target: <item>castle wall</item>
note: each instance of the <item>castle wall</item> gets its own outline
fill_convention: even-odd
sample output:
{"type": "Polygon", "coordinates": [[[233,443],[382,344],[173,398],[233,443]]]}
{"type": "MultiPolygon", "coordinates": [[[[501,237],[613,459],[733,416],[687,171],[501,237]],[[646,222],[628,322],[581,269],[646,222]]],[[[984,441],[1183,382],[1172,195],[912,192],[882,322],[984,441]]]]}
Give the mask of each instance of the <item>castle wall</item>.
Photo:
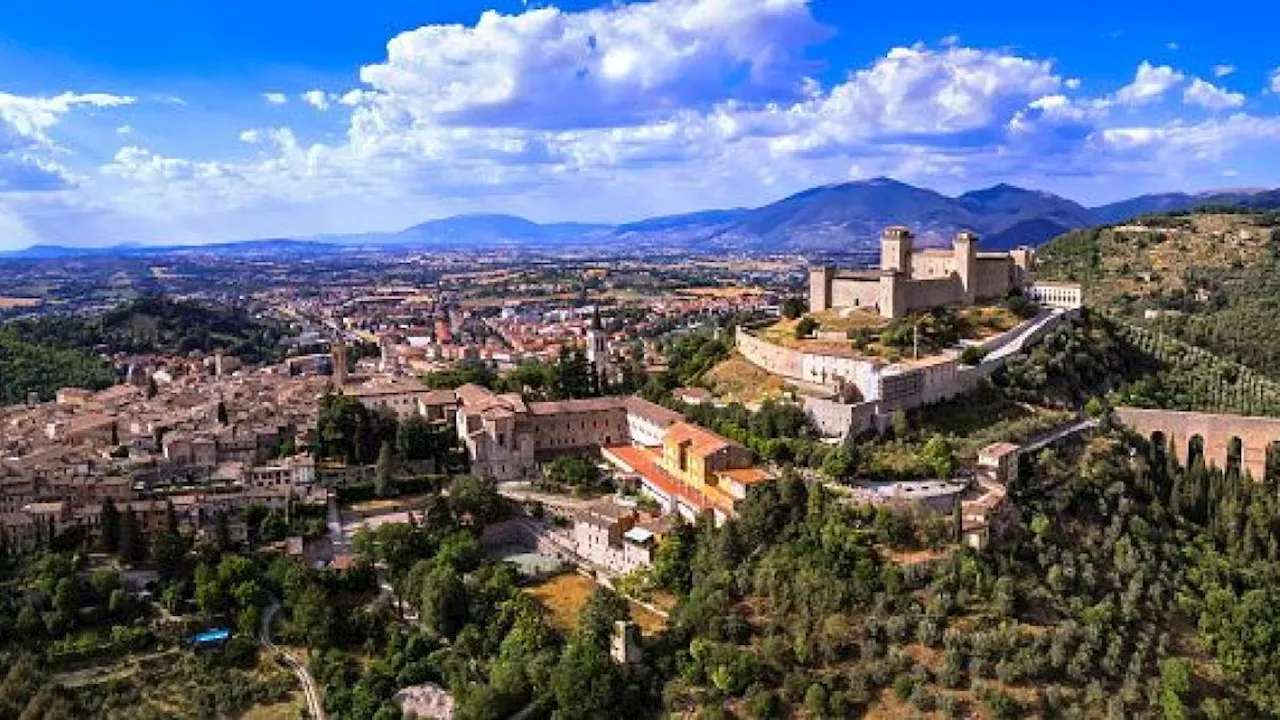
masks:
{"type": "Polygon", "coordinates": [[[988,299],[1002,297],[1013,287],[1013,263],[1008,257],[1003,256],[995,258],[983,257],[978,258],[977,263],[975,283],[975,296],[980,299],[988,299]]]}
{"type": "Polygon", "coordinates": [[[848,404],[826,399],[805,397],[802,402],[806,414],[817,429],[825,436],[842,437],[847,434],[858,435],[876,428],[876,410],[878,403],[873,401],[853,404],[848,404]]]}
{"type": "Polygon", "coordinates": [[[899,314],[916,310],[922,310],[959,303],[964,295],[958,279],[953,276],[943,278],[926,280],[904,279],[899,280],[903,304],[899,314]]]}
{"type": "Polygon", "coordinates": [[[752,335],[739,326],[736,332],[736,343],[738,351],[749,361],[771,373],[787,378],[800,379],[803,375],[802,352],[769,343],[752,335]]]}
{"type": "Polygon", "coordinates": [[[878,279],[869,280],[857,279],[842,279],[836,278],[831,285],[830,303],[826,307],[846,308],[859,307],[876,308],[880,300],[880,283],[878,279]]]}
{"type": "Polygon", "coordinates": [[[919,252],[912,257],[912,279],[933,279],[950,277],[956,270],[955,258],[953,253],[919,252]]]}
{"type": "Polygon", "coordinates": [[[876,365],[867,361],[847,357],[806,353],[800,353],[801,367],[802,371],[799,379],[809,382],[831,387],[837,386],[840,380],[856,385],[863,398],[869,400],[878,397],[878,369],[876,365]]]}

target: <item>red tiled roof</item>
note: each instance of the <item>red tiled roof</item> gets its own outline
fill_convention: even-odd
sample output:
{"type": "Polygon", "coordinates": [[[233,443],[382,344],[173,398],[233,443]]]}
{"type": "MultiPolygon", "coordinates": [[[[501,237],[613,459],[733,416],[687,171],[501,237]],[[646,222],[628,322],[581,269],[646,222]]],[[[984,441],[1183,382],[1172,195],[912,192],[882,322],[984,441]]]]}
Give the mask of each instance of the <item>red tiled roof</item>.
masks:
{"type": "Polygon", "coordinates": [[[733,508],[733,498],[722,492],[707,493],[683,483],[669,473],[658,464],[657,455],[652,449],[631,446],[614,446],[601,449],[605,458],[624,466],[643,477],[645,481],[652,485],[664,494],[678,499],[700,511],[716,507],[731,512],[733,508]]]}

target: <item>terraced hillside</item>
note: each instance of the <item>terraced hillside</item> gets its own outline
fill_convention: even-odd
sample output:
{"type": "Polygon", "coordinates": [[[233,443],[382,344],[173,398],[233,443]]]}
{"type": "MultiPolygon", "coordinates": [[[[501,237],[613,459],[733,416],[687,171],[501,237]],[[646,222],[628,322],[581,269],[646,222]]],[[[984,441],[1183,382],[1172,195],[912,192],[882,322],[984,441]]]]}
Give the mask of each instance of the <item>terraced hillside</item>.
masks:
{"type": "Polygon", "coordinates": [[[1085,286],[1086,303],[1275,377],[1280,376],[1280,300],[1280,212],[1216,212],[1149,216],[1123,224],[1070,232],[1050,242],[1040,253],[1038,275],[1045,279],[1078,281],[1085,286]]]}

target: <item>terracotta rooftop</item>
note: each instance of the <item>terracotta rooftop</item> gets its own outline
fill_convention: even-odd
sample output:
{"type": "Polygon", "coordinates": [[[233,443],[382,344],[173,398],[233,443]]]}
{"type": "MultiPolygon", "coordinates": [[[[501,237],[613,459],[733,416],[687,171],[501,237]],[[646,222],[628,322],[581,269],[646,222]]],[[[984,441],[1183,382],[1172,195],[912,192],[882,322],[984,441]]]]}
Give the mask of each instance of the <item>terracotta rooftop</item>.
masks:
{"type": "Polygon", "coordinates": [[[690,452],[705,456],[726,448],[738,446],[735,442],[704,428],[682,421],[674,424],[667,429],[666,441],[673,441],[678,444],[690,443],[690,452]]]}

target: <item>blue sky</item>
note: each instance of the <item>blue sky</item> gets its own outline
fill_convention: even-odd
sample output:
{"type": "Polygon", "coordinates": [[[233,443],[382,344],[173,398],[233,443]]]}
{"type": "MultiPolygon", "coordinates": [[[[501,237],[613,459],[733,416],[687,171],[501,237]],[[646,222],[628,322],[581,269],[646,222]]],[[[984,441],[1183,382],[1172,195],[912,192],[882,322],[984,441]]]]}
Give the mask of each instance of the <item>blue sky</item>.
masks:
{"type": "Polygon", "coordinates": [[[762,204],[812,185],[885,175],[953,194],[1002,181],[1054,191],[1088,204],[1146,192],[1280,185],[1280,59],[1271,36],[1280,12],[1262,2],[1207,16],[1202,4],[1161,3],[1159,13],[1133,3],[864,3],[847,0],[662,0],[628,3],[439,0],[118,2],[6,3],[0,9],[0,249],[38,243],[188,242],[392,229],[456,212],[512,212],[540,220],[614,221],[712,207],[762,204]]]}

